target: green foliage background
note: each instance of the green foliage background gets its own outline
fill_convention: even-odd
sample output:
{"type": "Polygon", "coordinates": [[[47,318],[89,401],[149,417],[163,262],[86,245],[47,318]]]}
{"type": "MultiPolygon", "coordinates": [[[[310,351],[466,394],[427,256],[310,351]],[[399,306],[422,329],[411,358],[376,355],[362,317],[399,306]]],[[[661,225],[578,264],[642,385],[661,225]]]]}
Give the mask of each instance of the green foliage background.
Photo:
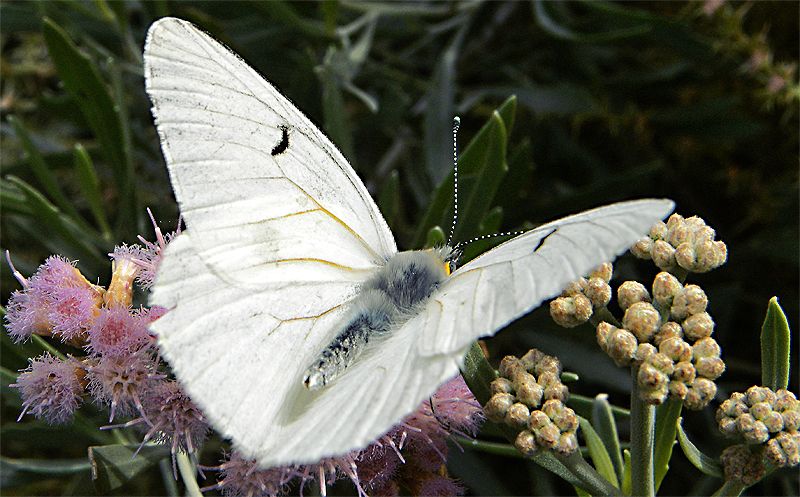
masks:
{"type": "MultiPolygon", "coordinates": [[[[177,214],[144,91],[141,62],[144,34],[151,21],[168,14],[196,22],[243,56],[321,126],[346,155],[377,200],[402,249],[418,248],[437,233],[432,226],[449,227],[452,115],[462,117],[461,144],[477,137],[464,164],[462,200],[466,207],[455,238],[463,240],[482,233],[528,227],[568,213],[618,200],[649,196],[674,198],[679,214],[702,216],[729,246],[729,264],[692,280],[705,288],[728,370],[719,382],[721,397],[760,382],[759,333],[769,298],[777,294],[795,330],[798,322],[798,80],[798,3],[768,2],[725,4],[709,15],[701,2],[570,3],[530,2],[394,3],[372,2],[98,2],[3,2],[0,6],[2,51],[1,150],[2,250],[10,250],[19,271],[28,275],[53,252],[76,260],[88,279],[106,284],[111,271],[106,254],[118,243],[135,243],[137,233],[152,238],[144,207],[150,207],[166,232],[174,227],[177,214]]],[[[53,463],[38,473],[3,462],[0,485],[7,494],[84,494],[93,491],[85,466],[68,472],[56,463],[85,457],[87,447],[110,440],[91,426],[103,423],[101,411],[88,408],[77,426],[52,428],[30,419],[15,423],[20,401],[4,374],[2,396],[2,456],[53,463]]],[[[569,388],[590,396],[602,391],[624,406],[630,378],[601,353],[588,326],[568,331],[557,328],[540,309],[489,342],[494,359],[535,346],[557,356],[583,379],[569,388]]],[[[477,495],[571,493],[572,489],[536,467],[519,460],[453,449],[449,469],[477,495]]],[[[699,475],[677,451],[662,494],[709,493],[720,481],[699,475]]],[[[684,414],[684,426],[704,452],[716,455],[724,446],[713,425],[713,411],[684,414]]],[[[14,372],[40,351],[35,344],[15,346],[3,335],[2,366],[14,372]]],[[[119,490],[123,493],[149,494],[166,492],[156,466],[119,490]]],[[[753,494],[797,494],[796,473],[785,472],[750,490],[753,494]]],[[[646,265],[626,257],[616,267],[618,280],[638,278],[646,285],[655,273],[646,265]]],[[[2,265],[2,302],[17,287],[7,267],[2,265]]],[[[203,454],[213,465],[217,445],[203,454]]],[[[468,257],[486,248],[473,245],[468,257]]]]}

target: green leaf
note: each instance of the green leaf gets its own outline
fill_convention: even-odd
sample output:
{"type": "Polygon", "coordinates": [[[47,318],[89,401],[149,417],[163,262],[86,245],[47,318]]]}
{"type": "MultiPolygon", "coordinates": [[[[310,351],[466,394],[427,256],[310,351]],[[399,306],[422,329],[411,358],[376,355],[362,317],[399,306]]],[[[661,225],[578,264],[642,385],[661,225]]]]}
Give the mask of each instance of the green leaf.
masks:
{"type": "Polygon", "coordinates": [[[670,399],[656,409],[656,419],[654,445],[654,464],[655,486],[656,492],[667,473],[676,437],[677,421],[680,416],[683,404],[682,400],[670,399]]]}
{"type": "Polygon", "coordinates": [[[169,456],[170,452],[169,447],[164,445],[146,445],[135,455],[138,445],[107,445],[89,447],[88,454],[91,465],[92,478],[99,492],[105,494],[118,488],[139,474],[157,463],[162,459],[169,456]]]}
{"type": "Polygon", "coordinates": [[[424,117],[424,139],[425,167],[428,177],[433,185],[438,185],[446,178],[452,167],[452,145],[449,139],[454,115],[454,103],[456,60],[468,23],[465,23],[457,32],[448,46],[442,53],[436,65],[429,90],[426,95],[426,111],[424,117]]]}
{"type": "Polygon", "coordinates": [[[630,450],[626,449],[623,452],[624,465],[623,472],[622,487],[622,491],[624,495],[631,495],[632,483],[632,471],[631,454],[630,450]]]}
{"type": "Polygon", "coordinates": [[[602,441],[610,457],[619,482],[623,477],[623,462],[619,438],[616,424],[610,403],[606,394],[599,394],[594,399],[592,406],[592,425],[596,430],[598,435],[602,441]]]}
{"type": "Polygon", "coordinates": [[[446,236],[444,232],[440,226],[435,226],[430,229],[426,238],[425,247],[427,248],[438,247],[444,245],[446,240],[446,236]]]}
{"type": "Polygon", "coordinates": [[[593,43],[605,42],[632,37],[639,36],[648,33],[651,29],[650,25],[643,23],[626,26],[616,29],[604,32],[592,33],[580,33],[573,30],[557,20],[549,11],[549,10],[555,2],[546,2],[542,0],[534,0],[534,13],[537,24],[547,33],[557,38],[576,42],[593,43]]]}
{"type": "Polygon", "coordinates": [[[336,52],[332,47],[326,54],[324,64],[316,70],[322,86],[322,103],[324,119],[324,127],[326,132],[331,139],[341,150],[351,164],[355,164],[352,129],[345,106],[341,88],[335,76],[335,69],[331,66],[334,62],[336,52]]]}
{"type": "Polygon", "coordinates": [[[91,58],[81,52],[65,31],[50,19],[45,18],[43,26],[44,39],[50,55],[66,89],[75,100],[101,146],[103,154],[115,177],[115,182],[121,196],[120,204],[127,206],[135,204],[133,184],[133,171],[126,148],[126,138],[120,113],[122,104],[115,102],[108,87],[104,82],[97,66],[91,58]]]}
{"type": "Polygon", "coordinates": [[[102,195],[100,191],[100,184],[93,164],[90,155],[81,144],[76,144],[74,150],[74,166],[79,186],[84,197],[88,203],[91,211],[102,233],[103,238],[110,241],[112,236],[109,224],[106,217],[102,201],[102,195]]]}
{"type": "Polygon", "coordinates": [[[3,456],[0,456],[0,464],[6,468],[11,468],[15,470],[41,474],[54,475],[72,474],[85,471],[88,472],[91,466],[89,461],[85,458],[75,459],[16,459],[3,456]]]}
{"type": "Polygon", "coordinates": [[[390,228],[395,226],[396,217],[400,210],[400,189],[399,172],[396,170],[392,170],[382,187],[378,196],[377,201],[380,210],[390,228]]]}
{"type": "MultiPolygon", "coordinates": [[[[493,203],[495,193],[507,170],[506,155],[507,131],[513,123],[516,106],[516,98],[511,96],[494,112],[458,158],[459,176],[459,217],[453,240],[465,240],[464,233],[474,234],[493,203]]],[[[419,225],[415,239],[415,246],[421,246],[429,229],[435,225],[450,226],[452,215],[451,204],[453,200],[454,180],[451,174],[437,189],[419,225]]]]}
{"type": "Polygon", "coordinates": [[[615,469],[610,456],[603,441],[590,423],[588,419],[579,416],[580,426],[589,451],[589,453],[595,468],[601,476],[618,488],[619,483],[615,469]]]}
{"type": "MultiPolygon", "coordinates": [[[[594,406],[594,399],[583,395],[571,393],[567,401],[567,405],[573,409],[577,413],[585,417],[591,417],[594,406]]],[[[611,410],[613,415],[618,421],[621,420],[626,421],[630,416],[630,410],[611,405],[611,410]]]]}
{"type": "Polygon", "coordinates": [[[791,333],[787,319],[778,301],[777,297],[773,297],[769,302],[765,319],[762,327],[761,338],[761,351],[762,385],[775,390],[787,388],[789,379],[790,367],[790,347],[791,333]]]}
{"type": "Polygon", "coordinates": [[[682,427],[682,418],[679,417],[676,422],[678,440],[685,456],[695,467],[705,474],[719,478],[723,478],[723,472],[717,460],[701,452],[689,439],[682,427]]]}
{"type": "Polygon", "coordinates": [[[77,221],[83,221],[71,202],[68,200],[58,183],[58,180],[53,173],[38,150],[33,144],[27,131],[20,121],[13,116],[9,116],[8,120],[12,126],[26,154],[31,170],[46,194],[47,194],[60,209],[77,221]]]}
{"type": "Polygon", "coordinates": [[[39,192],[21,179],[11,176],[6,180],[21,190],[31,208],[35,217],[43,227],[47,228],[51,233],[59,236],[66,242],[64,256],[75,259],[83,260],[87,259],[96,264],[104,264],[107,260],[99,255],[99,251],[86,240],[91,234],[80,228],[68,217],[64,215],[39,192]]]}

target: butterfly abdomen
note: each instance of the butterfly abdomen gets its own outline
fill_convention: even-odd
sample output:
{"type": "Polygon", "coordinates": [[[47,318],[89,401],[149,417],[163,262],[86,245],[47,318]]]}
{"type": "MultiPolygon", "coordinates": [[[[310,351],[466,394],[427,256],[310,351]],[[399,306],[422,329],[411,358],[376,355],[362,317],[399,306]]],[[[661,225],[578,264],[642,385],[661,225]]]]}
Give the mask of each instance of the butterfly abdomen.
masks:
{"type": "Polygon", "coordinates": [[[314,390],[320,389],[337,377],[354,362],[371,340],[392,331],[404,323],[414,312],[417,307],[425,303],[438,286],[447,276],[442,251],[409,251],[395,254],[373,277],[366,281],[352,302],[350,310],[342,321],[337,335],[306,371],[303,381],[307,388],[314,390]]]}

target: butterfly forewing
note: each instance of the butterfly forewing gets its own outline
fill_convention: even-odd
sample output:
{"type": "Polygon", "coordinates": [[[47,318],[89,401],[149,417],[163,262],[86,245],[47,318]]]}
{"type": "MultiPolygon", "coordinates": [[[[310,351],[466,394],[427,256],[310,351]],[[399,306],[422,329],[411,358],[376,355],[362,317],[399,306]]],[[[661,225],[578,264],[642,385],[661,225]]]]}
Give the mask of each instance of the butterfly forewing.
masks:
{"type": "Polygon", "coordinates": [[[420,353],[427,355],[447,354],[462,349],[473,340],[493,334],[510,322],[537,307],[545,300],[554,297],[564,289],[569,282],[587,274],[595,267],[606,261],[611,261],[642,237],[655,222],[667,216],[674,208],[673,202],[668,200],[640,200],[613,204],[574,215],[546,224],[506,242],[474,259],[457,270],[432,298],[420,316],[405,325],[410,328],[425,327],[418,342],[420,353]]]}
{"type": "Polygon", "coordinates": [[[223,277],[251,288],[273,281],[276,268],[283,268],[295,273],[313,272],[319,279],[336,279],[341,271],[370,269],[397,251],[393,237],[368,192],[336,147],[298,110],[240,58],[186,21],[168,18],[153,24],[144,50],[146,83],[176,197],[200,257],[223,277]]]}

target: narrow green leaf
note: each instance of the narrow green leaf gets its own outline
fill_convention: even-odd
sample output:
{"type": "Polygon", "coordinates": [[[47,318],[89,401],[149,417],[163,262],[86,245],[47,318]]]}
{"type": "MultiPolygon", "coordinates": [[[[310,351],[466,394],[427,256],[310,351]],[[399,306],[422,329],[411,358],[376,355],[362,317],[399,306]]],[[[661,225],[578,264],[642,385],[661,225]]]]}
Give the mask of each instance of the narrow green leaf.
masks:
{"type": "Polygon", "coordinates": [[[790,367],[790,347],[791,333],[787,319],[776,297],[772,297],[769,302],[761,333],[762,385],[775,390],[787,388],[789,379],[790,367]]]}
{"type": "Polygon", "coordinates": [[[100,184],[93,164],[90,155],[81,144],[76,144],[73,153],[75,171],[81,191],[88,204],[91,211],[101,231],[103,238],[110,241],[112,236],[109,224],[106,217],[102,201],[102,195],[100,191],[100,184]]]}
{"type": "Polygon", "coordinates": [[[55,475],[72,474],[90,470],[90,463],[86,458],[74,459],[16,459],[3,456],[0,456],[0,462],[4,467],[11,468],[15,470],[41,474],[55,475]]]}
{"type": "Polygon", "coordinates": [[[26,198],[27,202],[31,207],[35,216],[39,222],[64,240],[72,253],[63,255],[78,259],[89,259],[95,263],[104,263],[106,259],[99,255],[99,251],[86,241],[92,234],[86,232],[74,224],[71,219],[61,214],[57,208],[53,205],[39,192],[21,179],[14,177],[7,177],[8,181],[19,188],[26,198]]]}
{"type": "Polygon", "coordinates": [[[623,462],[619,438],[616,424],[610,403],[606,394],[600,394],[595,397],[592,407],[592,425],[596,430],[598,435],[602,441],[610,457],[619,481],[623,479],[623,462]]]}
{"type": "Polygon", "coordinates": [[[135,445],[107,445],[105,446],[93,446],[88,448],[88,455],[91,466],[92,478],[99,492],[105,494],[120,487],[128,481],[157,463],[162,459],[169,456],[170,452],[169,447],[164,445],[145,445],[135,457],[134,454],[139,447],[135,445]]]}
{"type": "Polygon", "coordinates": [[[331,48],[326,55],[324,64],[316,69],[322,86],[322,104],[324,119],[324,127],[327,134],[352,164],[355,164],[355,158],[352,134],[352,129],[345,106],[341,88],[335,76],[335,71],[331,66],[335,57],[335,49],[331,48]]]}
{"type": "MultiPolygon", "coordinates": [[[[591,417],[594,404],[594,399],[583,395],[571,393],[567,401],[567,405],[584,417],[591,417]]],[[[627,421],[630,416],[630,410],[611,405],[612,415],[619,421],[627,421]]]]}
{"type": "Polygon", "coordinates": [[[81,220],[81,218],[71,201],[69,201],[59,185],[57,179],[39,151],[33,144],[27,131],[20,121],[13,116],[8,116],[8,120],[12,126],[26,154],[31,170],[47,196],[63,211],[72,217],[76,220],[81,220]]]}
{"type": "MultiPolygon", "coordinates": [[[[503,103],[490,117],[460,155],[458,160],[459,174],[459,218],[456,232],[470,230],[474,233],[480,222],[492,204],[495,192],[508,168],[504,156],[499,159],[496,154],[488,157],[487,150],[492,149],[505,153],[505,144],[494,144],[493,140],[500,138],[505,141],[507,137],[508,124],[513,124],[512,116],[516,107],[516,99],[512,96],[503,103]],[[479,181],[483,170],[487,168],[487,160],[491,160],[498,178],[487,177],[483,186],[479,181]],[[473,211],[469,214],[476,217],[468,221],[462,213],[462,206],[471,203],[473,211]],[[475,189],[482,186],[487,190],[479,192],[475,189]],[[471,199],[482,194],[483,198],[471,199]]],[[[454,186],[454,181],[452,173],[438,186],[417,229],[414,246],[421,246],[430,228],[436,225],[449,227],[452,219],[452,209],[454,186]]]]}
{"type": "Polygon", "coordinates": [[[388,177],[384,182],[377,199],[379,208],[390,228],[394,227],[397,215],[400,209],[400,189],[399,172],[396,170],[392,170],[388,177]]]}
{"type": "Polygon", "coordinates": [[[583,436],[585,440],[594,466],[600,475],[616,487],[619,488],[619,482],[616,471],[605,445],[600,437],[587,418],[579,417],[579,421],[583,436]]]}
{"type": "MultiPolygon", "coordinates": [[[[114,175],[116,185],[121,195],[131,195],[133,191],[131,184],[133,180],[130,158],[125,147],[126,143],[120,111],[122,104],[115,102],[108,87],[104,82],[97,66],[91,58],[81,52],[65,31],[50,19],[45,19],[43,26],[44,39],[49,53],[66,89],[75,100],[101,146],[102,152],[114,175]]],[[[128,205],[131,201],[128,197],[120,199],[123,205],[128,205]]]]}
{"type": "Polygon", "coordinates": [[[438,185],[447,177],[452,165],[452,145],[449,140],[454,112],[454,102],[456,62],[465,31],[466,22],[454,36],[447,48],[443,50],[435,68],[429,90],[426,95],[426,111],[424,117],[424,137],[425,169],[432,185],[438,185]]]}
{"type": "Polygon", "coordinates": [[[622,491],[624,495],[631,495],[632,483],[632,471],[631,454],[630,450],[626,449],[623,452],[624,466],[623,470],[622,491]]]}
{"type": "Polygon", "coordinates": [[[676,439],[677,421],[680,416],[683,404],[682,400],[670,399],[656,409],[656,420],[654,444],[654,462],[655,488],[657,492],[660,485],[668,471],[673,449],[676,439]]]}
{"type": "Polygon", "coordinates": [[[723,478],[723,472],[717,460],[701,452],[689,439],[682,427],[682,418],[679,417],[676,422],[678,440],[684,454],[691,463],[700,471],[707,475],[719,478],[723,478]]]}

